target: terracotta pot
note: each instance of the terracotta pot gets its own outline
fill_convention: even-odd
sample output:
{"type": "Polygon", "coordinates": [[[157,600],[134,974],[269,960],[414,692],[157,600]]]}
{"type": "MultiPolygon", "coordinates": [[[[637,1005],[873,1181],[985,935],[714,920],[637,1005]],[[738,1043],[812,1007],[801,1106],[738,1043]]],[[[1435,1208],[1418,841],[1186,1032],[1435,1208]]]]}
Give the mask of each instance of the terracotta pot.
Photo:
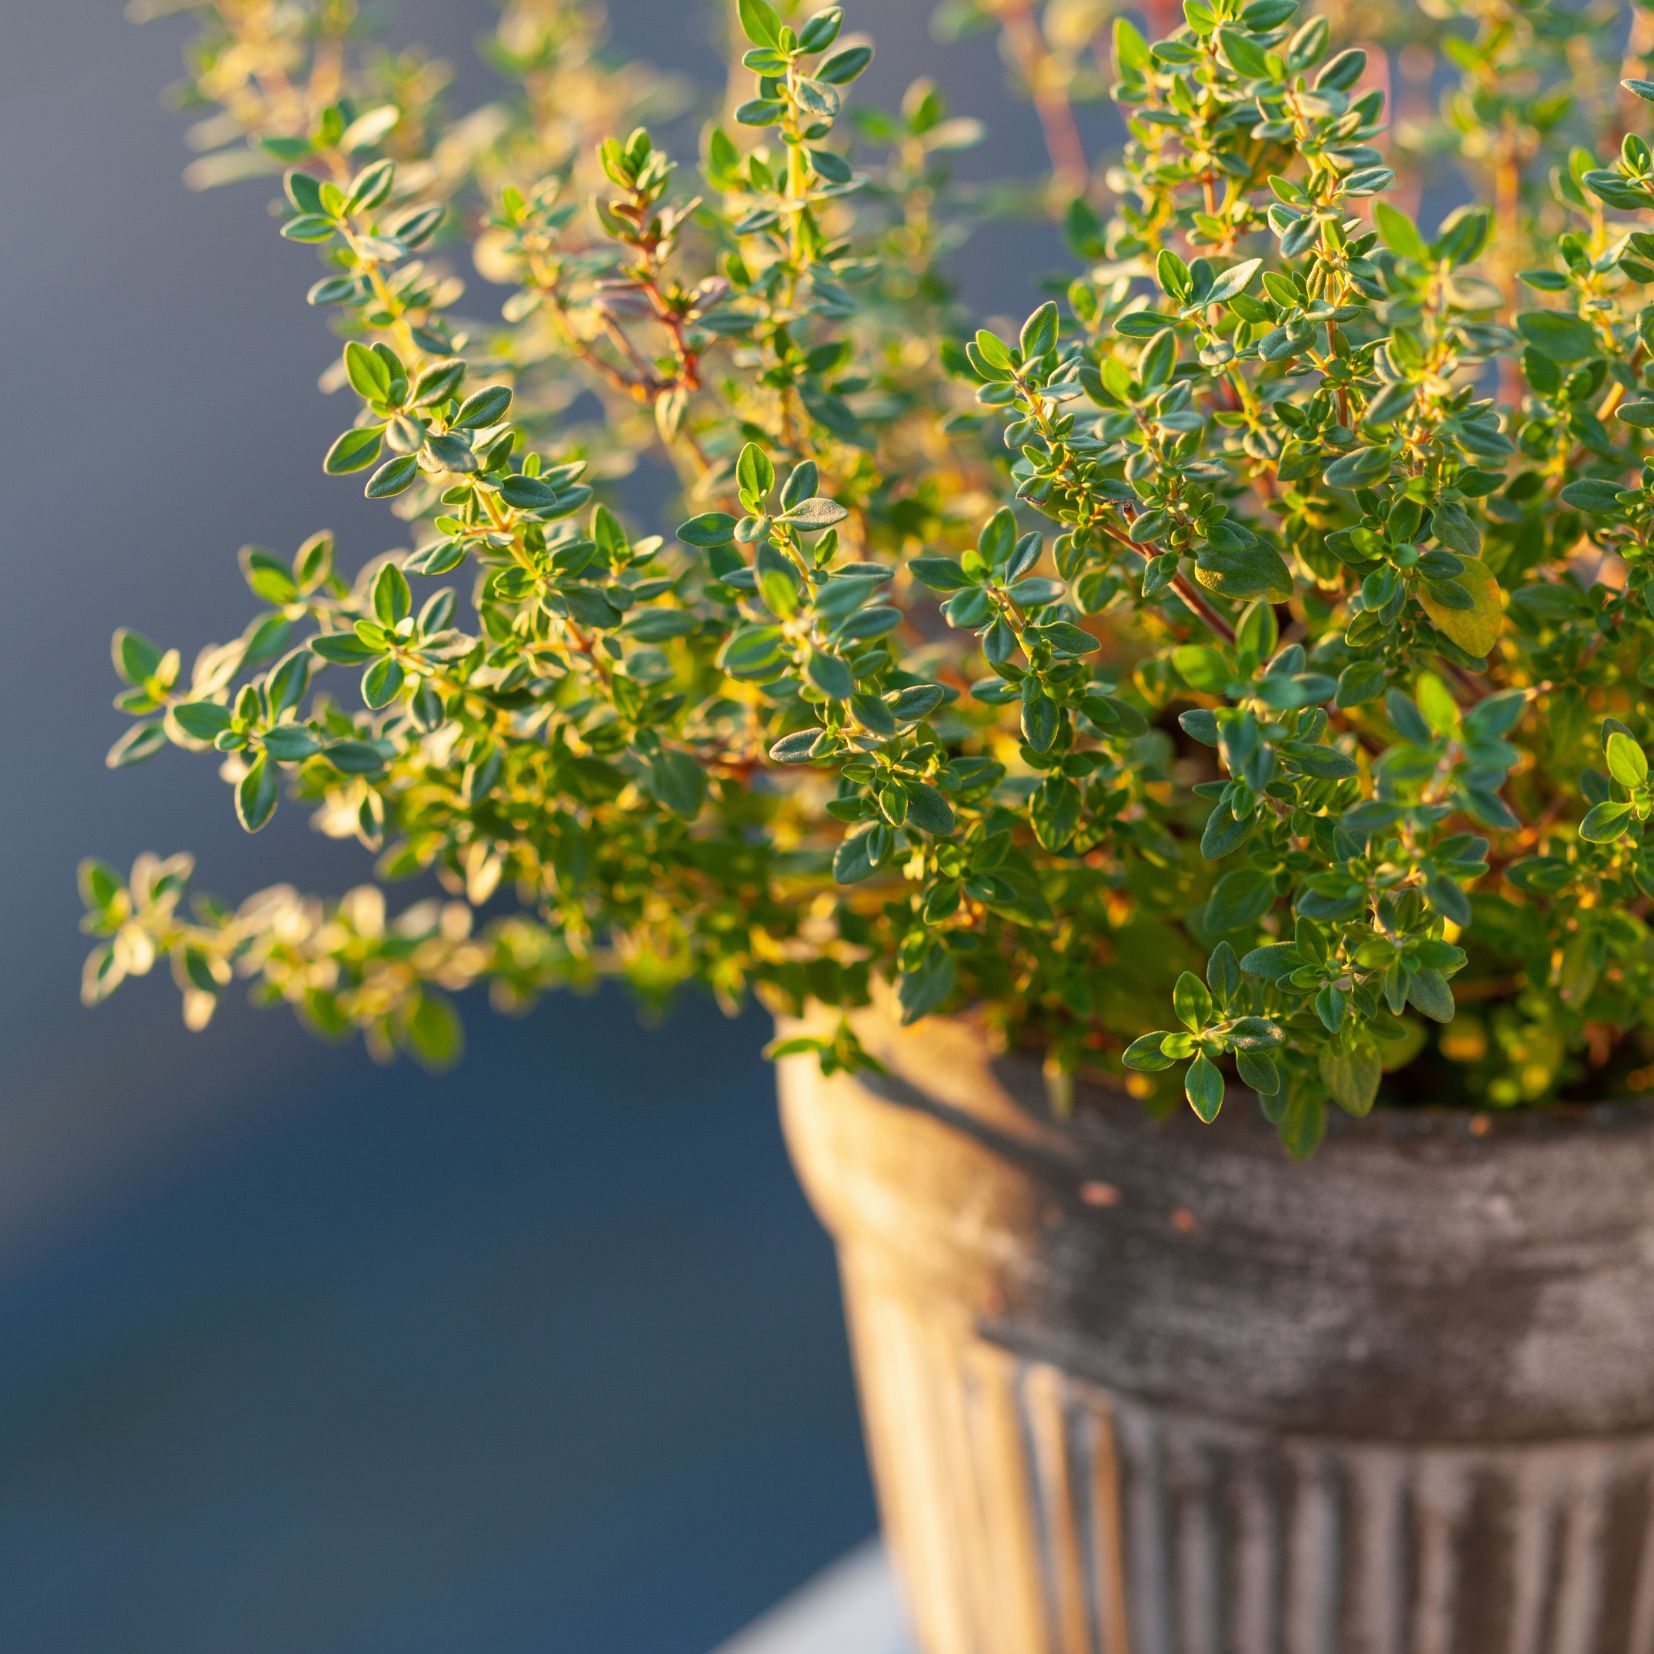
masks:
{"type": "Polygon", "coordinates": [[[1642,1104],[1496,1118],[1422,1109],[1338,1122],[1307,1166],[1287,1161],[1250,1100],[1234,1096],[1210,1129],[1186,1114],[1157,1126],[1127,1097],[1081,1086],[1070,1121],[1054,1118],[1035,1062],[993,1055],[962,1021],[901,1032],[873,1017],[860,1030],[892,1077],[821,1079],[810,1059],[788,1059],[780,1070],[784,1124],[803,1183],[838,1243],[868,1438],[885,1524],[924,1654],[1654,1654],[1654,1111],[1642,1104]]]}

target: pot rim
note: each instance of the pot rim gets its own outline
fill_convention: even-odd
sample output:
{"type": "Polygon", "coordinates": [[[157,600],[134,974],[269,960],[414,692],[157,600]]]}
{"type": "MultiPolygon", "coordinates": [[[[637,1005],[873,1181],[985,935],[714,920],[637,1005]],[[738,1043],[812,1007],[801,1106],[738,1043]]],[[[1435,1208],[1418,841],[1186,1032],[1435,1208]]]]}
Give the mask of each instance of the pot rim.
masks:
{"type": "MultiPolygon", "coordinates": [[[[1440,1102],[1413,1106],[1386,1105],[1381,1101],[1365,1116],[1354,1116],[1328,1100],[1326,1139],[1392,1144],[1401,1141],[1461,1141],[1478,1145],[1493,1140],[1547,1140],[1654,1128],[1654,1096],[1584,1103],[1557,1102],[1504,1109],[1458,1108],[1440,1102]]],[[[1239,1085],[1230,1085],[1224,1115],[1235,1115],[1234,1102],[1242,1103],[1238,1126],[1275,1137],[1275,1128],[1265,1117],[1254,1093],[1239,1085]]],[[[1119,1087],[1083,1074],[1076,1076],[1076,1097],[1083,1090],[1114,1095],[1148,1112],[1143,1103],[1119,1087]]],[[[1033,1053],[1009,1053],[1004,1055],[1038,1066],[1033,1053]]],[[[1181,1106],[1164,1124],[1192,1113],[1181,1106]]]]}
{"type": "MultiPolygon", "coordinates": [[[[1343,1143],[1393,1146],[1399,1142],[1450,1142],[1478,1146],[1493,1139],[1546,1141],[1654,1129],[1654,1095],[1583,1102],[1556,1102],[1503,1109],[1457,1108],[1437,1102],[1412,1107],[1376,1105],[1367,1116],[1355,1117],[1329,1101],[1325,1139],[1343,1143]]],[[[845,1014],[898,1036],[923,1028],[925,1023],[953,1023],[970,1028],[988,1042],[991,1063],[1013,1063],[1040,1075],[1039,1094],[1046,1097],[1053,1123],[1068,1123],[1050,1105],[1050,1091],[1044,1080],[1042,1055],[1038,1047],[998,1047],[992,1040],[979,1006],[905,1025],[877,1000],[871,1005],[845,1014]]],[[[1143,1100],[1131,1095],[1113,1076],[1082,1068],[1073,1076],[1076,1105],[1089,1093],[1096,1102],[1117,1102],[1138,1109],[1147,1123],[1169,1129],[1214,1129],[1196,1121],[1185,1107],[1157,1120],[1143,1100]]],[[[1264,1116],[1255,1092],[1231,1084],[1226,1105],[1218,1119],[1227,1131],[1251,1130],[1275,1140],[1276,1129],[1264,1116]]],[[[1084,1117],[1077,1105],[1072,1118],[1084,1117]]],[[[876,1042],[868,1048],[877,1057],[876,1042]]]]}

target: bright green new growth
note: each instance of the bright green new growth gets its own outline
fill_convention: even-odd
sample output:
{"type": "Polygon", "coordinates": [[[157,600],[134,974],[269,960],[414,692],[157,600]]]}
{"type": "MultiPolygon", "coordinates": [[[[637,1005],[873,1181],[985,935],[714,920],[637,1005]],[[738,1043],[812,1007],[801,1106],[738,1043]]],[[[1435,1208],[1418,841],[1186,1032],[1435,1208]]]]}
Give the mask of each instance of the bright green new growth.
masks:
{"type": "MultiPolygon", "coordinates": [[[[448,992],[485,980],[504,1004],[616,972],[653,997],[690,978],[785,1009],[858,1006],[889,982],[907,1020],[971,1005],[1061,1069],[1126,1066],[1135,1088],[1215,1116],[1233,1075],[1302,1154],[1320,1140],[1327,1099],[1359,1115],[1403,1066],[1406,1094],[1498,1107],[1642,1086],[1654,965],[1645,686],[1652,682],[1654,159],[1634,133],[1648,14],[1528,0],[1391,8],[1399,37],[1360,48],[1292,0],[1194,0],[1156,45],[1125,15],[1112,22],[1112,94],[1130,129],[1117,165],[1089,166],[1071,107],[1089,88],[1082,46],[1112,8],[1007,1],[947,8],[954,26],[998,22],[1052,144],[1054,207],[1077,262],[1017,330],[970,330],[943,269],[964,224],[947,156],[980,136],[921,84],[895,113],[844,107],[871,54],[833,6],[808,16],[739,0],[743,101],[708,127],[696,182],[626,112],[671,113],[678,88],[598,58],[591,5],[512,0],[488,54],[521,96],[461,122],[443,116],[439,67],[364,49],[345,0],[202,4],[191,96],[209,107],[204,180],[284,166],[284,237],[319,249],[325,273],[309,292],[347,339],[332,384],[355,406],[324,466],[393,499],[415,545],[345,574],[323,534],[289,557],[242,554],[260,615],[184,674],[178,653],[120,633],[124,764],[171,745],[217,754],[249,831],[291,795],[376,853],[381,880],[435,873],[450,896],[389,919],[377,889],[322,903],[278,887],[233,910],[186,898],[187,860],[85,867],[91,999],[168,956],[196,1027],[237,974],[319,1027],[445,1061],[459,1040],[448,992]],[[669,465],[688,505],[674,534],[638,533],[616,510],[641,456],[669,465]],[[1440,116],[1416,107],[1391,131],[1382,86],[1421,44],[1460,73],[1440,116]],[[499,325],[460,311],[460,242],[509,294],[499,325]],[[1457,155],[1478,202],[1445,214],[1416,185],[1457,155]],[[500,892],[514,916],[474,918],[500,892]]],[[[847,1026],[811,1046],[830,1064],[862,1060],[847,1026]]]]}

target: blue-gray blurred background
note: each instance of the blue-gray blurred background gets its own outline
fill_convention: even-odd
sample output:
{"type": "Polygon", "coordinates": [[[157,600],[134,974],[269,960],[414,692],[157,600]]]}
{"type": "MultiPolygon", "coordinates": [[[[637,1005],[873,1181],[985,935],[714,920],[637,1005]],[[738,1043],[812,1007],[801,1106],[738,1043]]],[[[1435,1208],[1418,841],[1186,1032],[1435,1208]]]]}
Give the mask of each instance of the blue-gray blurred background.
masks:
{"type": "MultiPolygon", "coordinates": [[[[191,653],[240,629],[248,604],[233,553],[245,541],[284,550],[330,525],[352,565],[395,541],[395,524],[318,466],[340,414],[315,388],[332,346],[303,296],[314,260],[274,235],[261,183],[193,195],[181,185],[183,120],[162,106],[188,25],[129,26],[111,0],[12,0],[0,55],[0,472],[5,502],[3,981],[0,1010],[0,1646],[10,1654],[450,1654],[454,1651],[701,1654],[873,1527],[830,1252],[785,1168],[756,1013],[731,1022],[697,1001],[643,1033],[622,995],[550,1002],[521,1022],[470,1011],[468,1061],[444,1079],[311,1043],[286,1017],[229,1004],[205,1035],[185,1034],[169,982],[136,983],[95,1014],[79,1009],[74,863],[88,852],[124,865],[141,849],[196,851],[202,884],[232,898],[278,878],[336,892],[367,874],[360,852],[321,840],[292,809],[255,843],[240,835],[212,766],[175,754],[114,774],[100,760],[124,723],[110,708],[109,632],[124,623],[191,653]]],[[[997,131],[996,170],[1036,170],[1040,141],[988,40],[933,46],[924,0],[897,0],[871,15],[881,54],[857,94],[892,105],[915,74],[930,73],[997,131]]],[[[624,0],[614,8],[616,46],[714,80],[714,15],[690,0],[624,0]]],[[[1056,260],[1052,239],[1004,225],[979,236],[959,265],[978,309],[1026,308],[1027,258],[1056,260]]],[[[393,33],[461,61],[460,105],[488,92],[471,56],[488,0],[399,0],[393,33]]]]}

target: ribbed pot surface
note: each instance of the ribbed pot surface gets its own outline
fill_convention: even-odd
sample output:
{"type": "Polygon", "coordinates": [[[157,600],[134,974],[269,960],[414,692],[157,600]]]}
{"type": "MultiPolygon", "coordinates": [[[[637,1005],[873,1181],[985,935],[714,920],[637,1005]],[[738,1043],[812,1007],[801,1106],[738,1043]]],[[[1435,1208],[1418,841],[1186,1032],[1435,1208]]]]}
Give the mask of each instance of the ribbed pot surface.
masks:
{"type": "Polygon", "coordinates": [[[1497,1120],[1423,1111],[1339,1122],[1307,1167],[1288,1162],[1246,1098],[1205,1129],[1189,1115],[1157,1126],[1128,1098],[1082,1087],[1072,1119],[1053,1119],[1035,1063],[994,1056],[964,1021],[900,1031],[871,1016],[858,1029],[891,1076],[821,1078],[809,1058],[781,1066],[784,1125],[805,1186],[838,1242],[866,1425],[884,1520],[925,1654],[1654,1654],[1654,1112],[1642,1104],[1497,1120]]]}

